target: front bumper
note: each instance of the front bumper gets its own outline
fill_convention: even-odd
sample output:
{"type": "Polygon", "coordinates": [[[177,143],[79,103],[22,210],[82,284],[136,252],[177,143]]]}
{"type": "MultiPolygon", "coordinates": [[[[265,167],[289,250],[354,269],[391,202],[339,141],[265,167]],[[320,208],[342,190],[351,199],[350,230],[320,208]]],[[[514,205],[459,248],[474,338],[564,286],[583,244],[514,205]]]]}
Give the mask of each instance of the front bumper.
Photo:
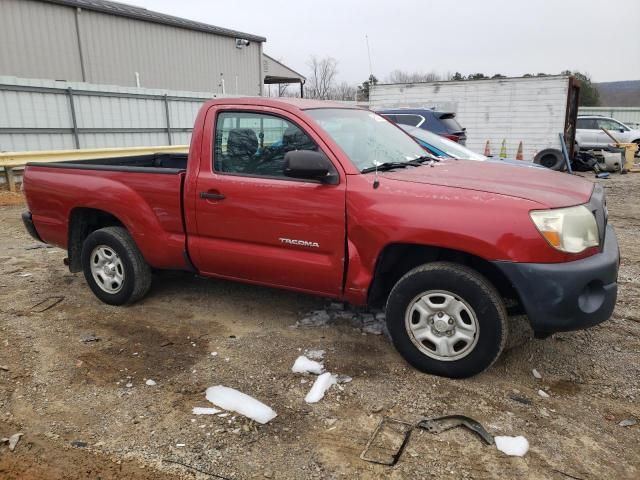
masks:
{"type": "Polygon", "coordinates": [[[32,215],[30,211],[24,211],[21,215],[24,225],[28,233],[36,240],[40,242],[43,242],[38,233],[33,222],[32,215]]]}
{"type": "Polygon", "coordinates": [[[581,260],[563,263],[543,264],[500,262],[493,262],[509,279],[518,293],[533,329],[540,337],[555,332],[584,329],[600,323],[610,318],[615,306],[617,295],[617,279],[620,257],[617,239],[613,227],[607,226],[604,238],[604,246],[601,252],[581,260]]]}

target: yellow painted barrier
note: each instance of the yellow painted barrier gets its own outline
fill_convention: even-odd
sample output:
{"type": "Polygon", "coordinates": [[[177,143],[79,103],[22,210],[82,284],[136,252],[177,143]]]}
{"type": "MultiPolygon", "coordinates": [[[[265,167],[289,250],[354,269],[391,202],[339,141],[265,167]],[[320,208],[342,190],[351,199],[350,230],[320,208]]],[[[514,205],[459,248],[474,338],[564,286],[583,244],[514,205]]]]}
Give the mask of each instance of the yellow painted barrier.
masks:
{"type": "Polygon", "coordinates": [[[19,152],[0,152],[0,168],[4,168],[6,181],[10,191],[16,191],[14,172],[12,171],[23,167],[28,163],[42,163],[65,162],[103,158],[120,157],[125,157],[158,153],[188,153],[189,145],[175,145],[173,146],[162,146],[90,149],[67,150],[35,151],[19,152]]]}

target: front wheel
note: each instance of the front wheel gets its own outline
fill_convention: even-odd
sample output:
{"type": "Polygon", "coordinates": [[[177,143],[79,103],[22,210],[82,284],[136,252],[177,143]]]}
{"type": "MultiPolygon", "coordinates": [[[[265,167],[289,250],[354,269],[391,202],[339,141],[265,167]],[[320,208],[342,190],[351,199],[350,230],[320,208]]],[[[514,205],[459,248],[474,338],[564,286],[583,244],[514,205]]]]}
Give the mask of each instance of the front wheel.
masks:
{"type": "Polygon", "coordinates": [[[89,286],[95,295],[103,302],[112,305],[121,305],[133,303],[143,297],[149,290],[151,283],[151,271],[134,241],[126,229],[119,227],[106,227],[93,232],[84,240],[81,256],[84,275],[89,286]]]}
{"type": "Polygon", "coordinates": [[[491,284],[479,273],[465,266],[446,262],[435,262],[414,268],[400,279],[391,291],[386,308],[388,329],[396,348],[409,363],[423,372],[453,378],[465,378],[478,374],[492,365],[505,347],[507,336],[507,313],[499,294],[491,284]]]}

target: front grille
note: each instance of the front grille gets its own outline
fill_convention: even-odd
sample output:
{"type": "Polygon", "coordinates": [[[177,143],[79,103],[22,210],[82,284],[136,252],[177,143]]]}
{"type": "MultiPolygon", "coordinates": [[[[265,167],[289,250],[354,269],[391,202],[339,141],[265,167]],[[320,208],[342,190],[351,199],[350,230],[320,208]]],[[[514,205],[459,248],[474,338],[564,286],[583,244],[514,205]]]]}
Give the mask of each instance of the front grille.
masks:
{"type": "Polygon", "coordinates": [[[608,212],[606,204],[606,200],[604,190],[601,185],[595,185],[592,195],[587,205],[589,209],[593,214],[596,220],[597,228],[598,226],[600,248],[602,249],[604,245],[604,240],[608,218],[608,212]]]}

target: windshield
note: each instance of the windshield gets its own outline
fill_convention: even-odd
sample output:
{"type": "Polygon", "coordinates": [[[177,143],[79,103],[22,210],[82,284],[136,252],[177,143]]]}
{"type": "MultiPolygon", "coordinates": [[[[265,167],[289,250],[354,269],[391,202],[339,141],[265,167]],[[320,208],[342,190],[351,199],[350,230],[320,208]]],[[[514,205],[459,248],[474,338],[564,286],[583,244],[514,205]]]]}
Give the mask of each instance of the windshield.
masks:
{"type": "Polygon", "coordinates": [[[489,158],[485,156],[472,151],[455,142],[436,134],[419,128],[407,126],[401,126],[408,134],[444,153],[449,157],[457,159],[480,160],[486,160],[489,158]]]}
{"type": "Polygon", "coordinates": [[[406,162],[423,157],[426,153],[413,139],[380,115],[367,110],[351,109],[328,108],[326,109],[312,109],[306,111],[340,147],[360,171],[389,162],[406,162]]]}

